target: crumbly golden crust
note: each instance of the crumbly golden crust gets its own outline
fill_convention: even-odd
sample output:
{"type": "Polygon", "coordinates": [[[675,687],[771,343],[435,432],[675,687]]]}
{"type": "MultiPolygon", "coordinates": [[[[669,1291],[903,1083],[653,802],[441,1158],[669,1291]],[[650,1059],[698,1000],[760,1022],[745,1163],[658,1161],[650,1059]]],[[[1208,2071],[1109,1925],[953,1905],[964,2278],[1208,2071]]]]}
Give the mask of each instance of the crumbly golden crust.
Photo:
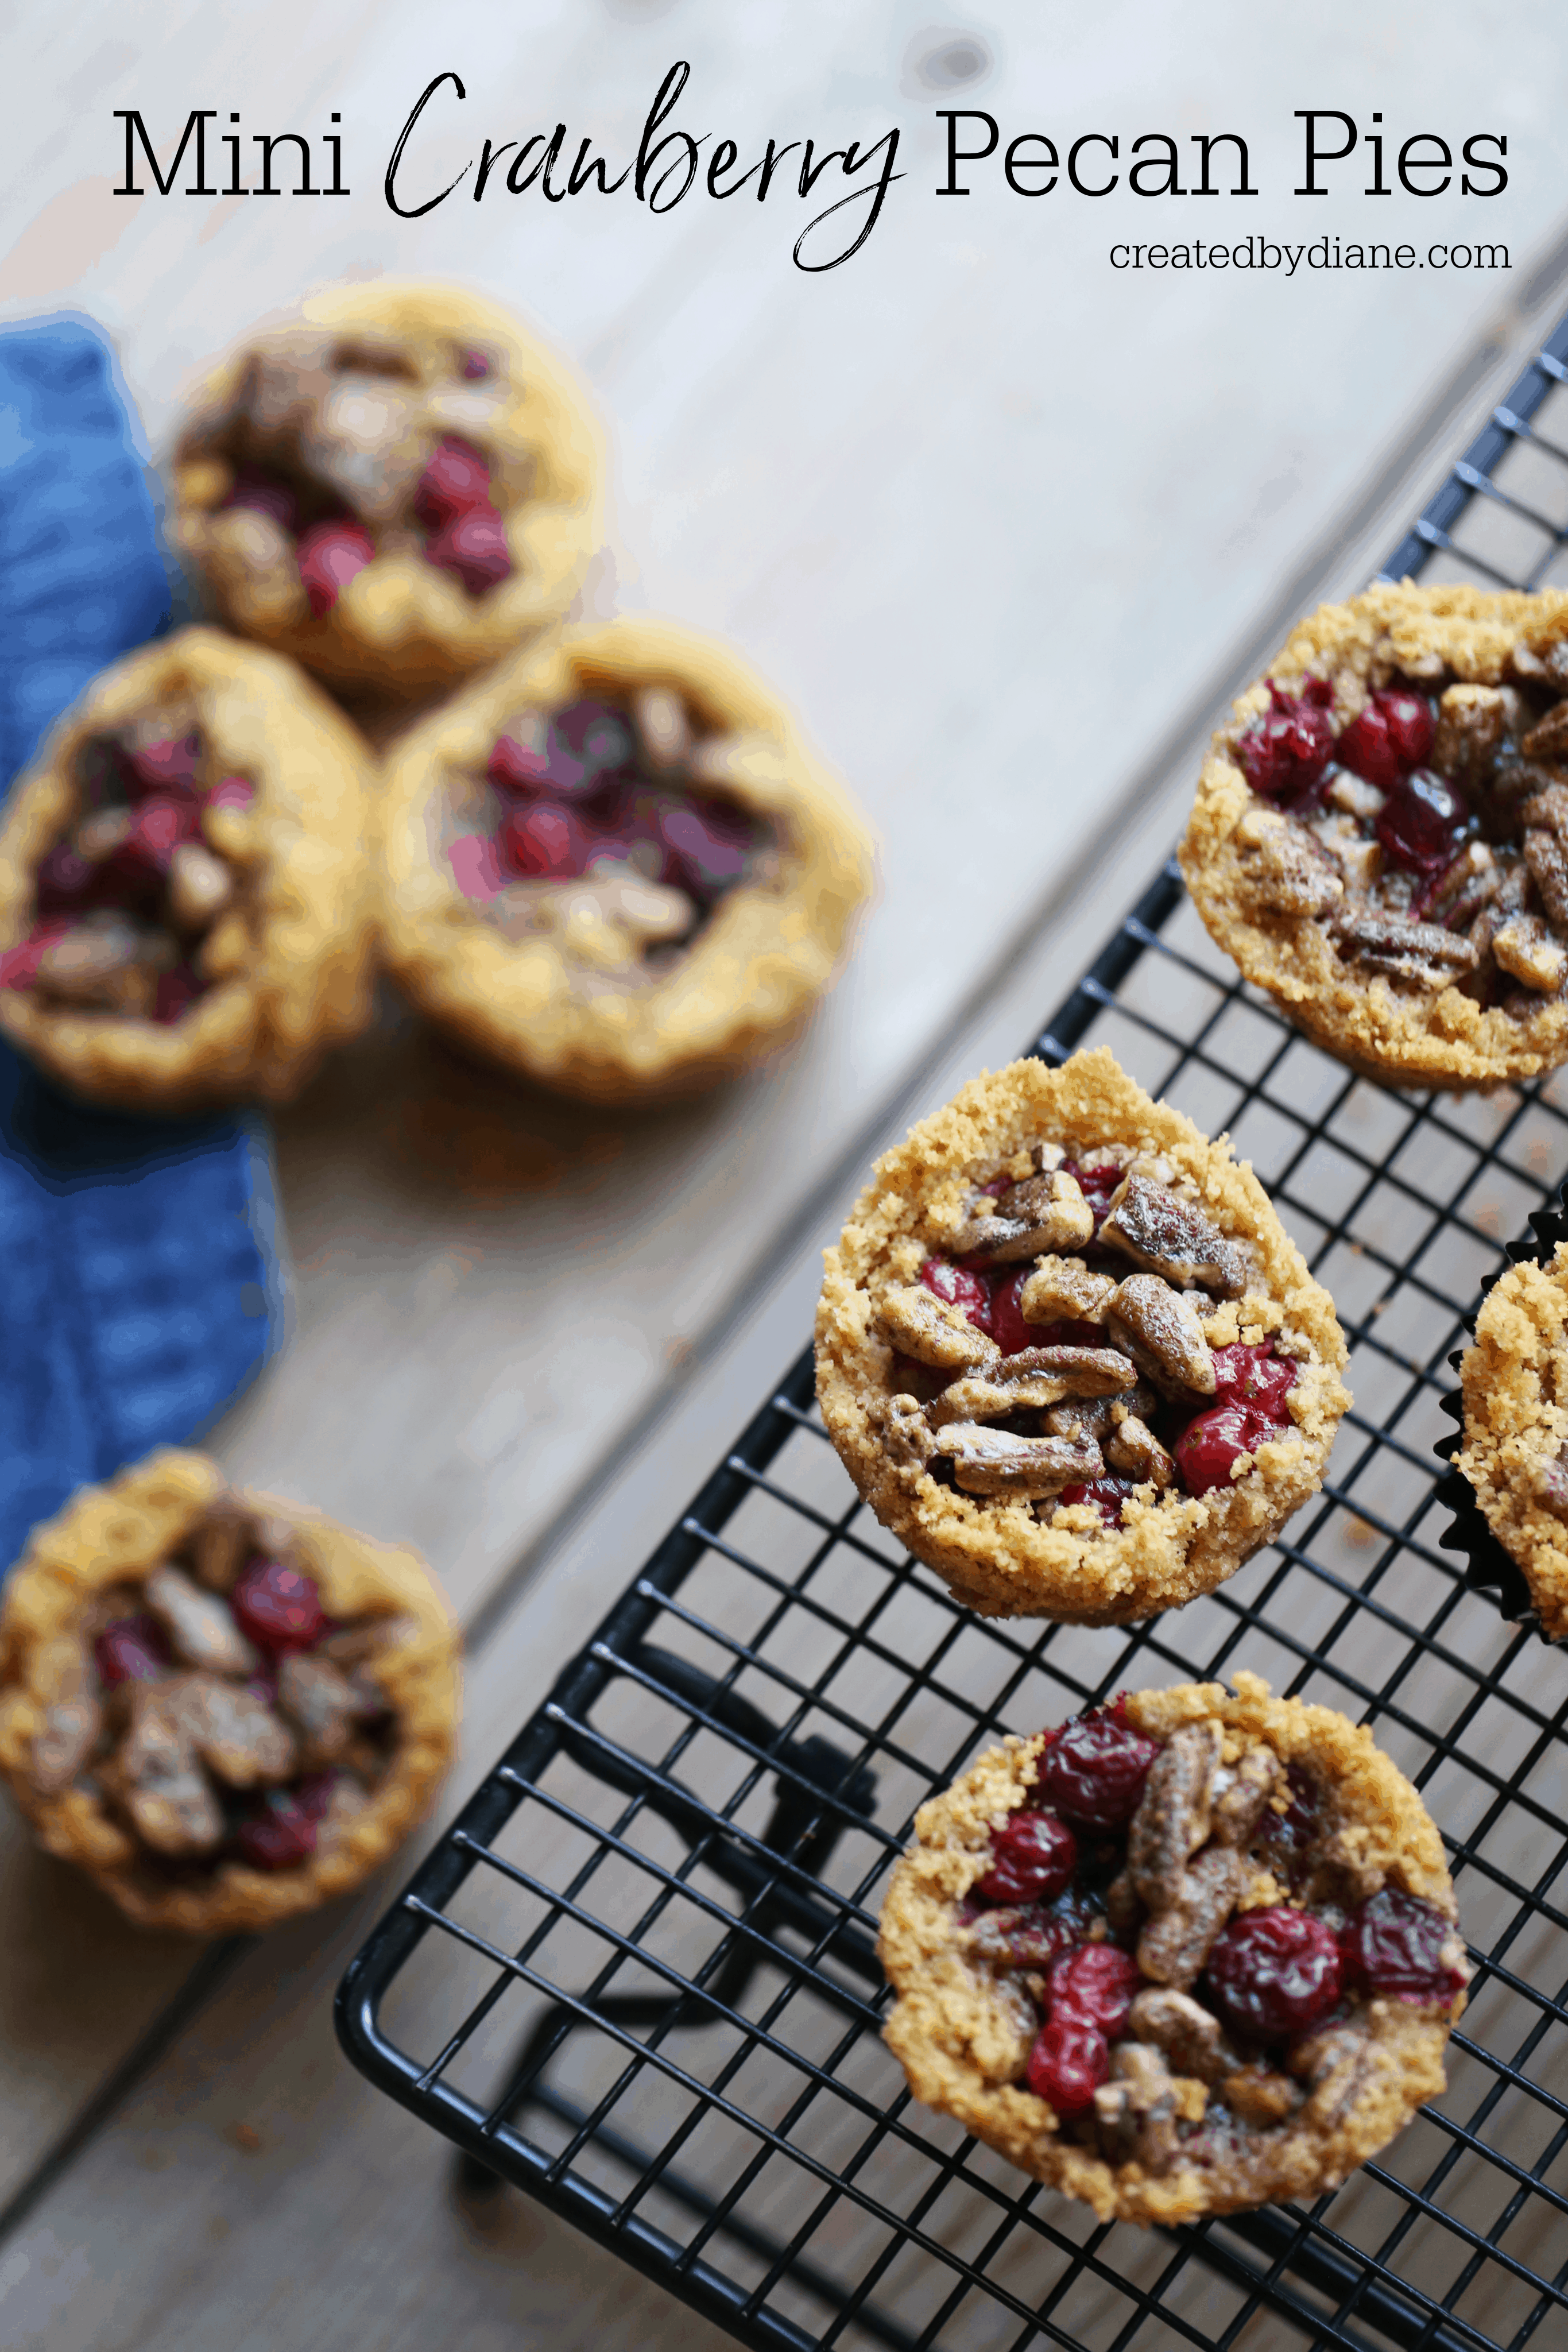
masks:
{"type": "MultiPolygon", "coordinates": [[[[1020,2081],[1035,2028],[1032,2011],[968,1954],[958,1930],[958,1906],[988,1864],[990,1829],[1032,1786],[1042,1739],[1014,1738],[988,1751],[951,1788],[917,1812],[915,1842],[894,1871],[883,1913],[878,1952],[897,1997],[884,2033],[918,2100],[954,2117],[1023,2171],[1093,2207],[1099,2219],[1167,2225],[1330,2189],[1386,2143],[1445,2083],[1442,2051],[1465,2000],[1418,2005],[1380,1997],[1366,2003],[1370,2042],[1353,2103],[1313,2093],[1283,2126],[1242,2139],[1234,2162],[1186,2163],[1154,2178],[1134,2163],[1114,2166],[1063,2137],[1050,2105],[1020,2081]]],[[[1362,1728],[1333,1710],[1270,1697],[1267,1683],[1243,1671],[1234,1685],[1187,1685],[1128,1696],[1126,1716],[1134,1729],[1162,1739],[1183,1725],[1216,1720],[1238,1750],[1262,1741],[1284,1762],[1305,1765],[1333,1798],[1335,1829],[1370,1874],[1458,1918],[1441,1841],[1416,1792],[1362,1728]]]]}
{"type": "Polygon", "coordinates": [[[31,922],[36,869],[79,810],[77,758],[92,737],[127,724],[150,707],[190,701],[219,753],[256,785],[249,807],[208,807],[202,815],[205,840],[245,877],[249,936],[241,967],[212,984],[175,1024],[68,1008],[17,988],[0,992],[0,1030],[52,1077],[82,1097],[140,1108],[181,1110],[252,1097],[280,1102],[297,1093],[326,1049],[361,1030],[371,1011],[372,887],[365,844],[370,826],[370,770],[359,735],[293,663],[208,629],[191,627],[137,650],[101,674],[56,727],[11,793],[0,820],[0,950],[24,938],[31,922]]]}
{"type": "Polygon", "coordinates": [[[268,643],[340,687],[405,698],[440,688],[512,650],[524,636],[561,618],[580,587],[601,532],[602,437],[573,372],[501,306],[463,288],[434,281],[383,280],[319,291],[302,304],[296,318],[246,340],[198,386],[171,467],[171,528],[175,543],[203,581],[219,618],[241,635],[268,643]],[[244,520],[220,512],[234,470],[214,449],[213,430],[228,410],[253,354],[311,329],[333,336],[371,335],[394,346],[430,409],[431,428],[474,437],[492,462],[513,567],[511,575],[478,598],[413,551],[385,552],[348,583],[327,614],[313,617],[302,586],[282,593],[246,560],[244,520]],[[505,363],[478,396],[458,394],[484,414],[476,425],[437,412],[456,344],[476,344],[505,363]]]}
{"type": "Polygon", "coordinates": [[[28,1770],[32,1744],[57,1694],[56,1679],[78,1649],[78,1628],[96,1594],[146,1575],[181,1545],[227,1486],[218,1465],[197,1452],[163,1448],[102,1486],[81,1489],[54,1518],[39,1525],[8,1580],[0,1616],[0,1769],[46,1850],[83,1868],[136,1925],[203,1937],[258,1931],[301,1915],[360,1885],[393,1853],[429,1809],[452,1758],[460,1710],[459,1639],[445,1601],[425,1563],[411,1550],[381,1544],[291,1503],[242,1490],[241,1506],[288,1522],[300,1562],[316,1580],[329,1615],[396,1620],[398,1632],[367,1664],[397,1722],[392,1758],[363,1810],[338,1828],[306,1862],[272,1873],[226,1860],[199,1882],[162,1885],[146,1867],[142,1851],[90,1790],[76,1785],[41,1796],[28,1770]]]}
{"type": "Polygon", "coordinates": [[[1468,1478],[1487,1520],[1526,1579],[1543,1633],[1552,1642],[1568,1638],[1568,1520],[1546,1500],[1568,1432],[1568,1244],[1559,1244],[1546,1266],[1526,1260],[1502,1275],[1488,1292],[1477,1321],[1475,1344],[1464,1352],[1461,1368],[1464,1421],[1463,1444],[1454,1465],[1468,1478]]]}
{"type": "Polygon", "coordinates": [[[783,705],[726,645],[673,625],[638,618],[559,634],[486,675],[407,738],[388,761],[382,802],[382,941],[387,966],[419,1009],[488,1055],[561,1091],[607,1102],[694,1090],[734,1074],[794,1034],[831,977],[873,878],[871,840],[842,789],[802,740],[783,705]],[[622,986],[607,976],[590,991],[563,950],[546,936],[510,940],[465,900],[439,846],[436,805],[453,778],[479,772],[507,719],[523,709],[556,709],[587,693],[622,698],[646,687],[674,689],[706,730],[751,740],[723,788],[774,828],[776,844],[761,870],[727,892],[684,954],[655,979],[622,986]]]}
{"type": "Polygon", "coordinates": [[[1103,1625],[1145,1617],[1214,1588],[1273,1536],[1320,1484],[1336,1425],[1350,1401],[1340,1377],[1347,1354],[1328,1294],[1312,1279],[1250,1168],[1136,1086],[1105,1049],[1076,1055],[1056,1072],[1030,1059],[977,1079],[879,1161],[836,1246],[829,1251],[816,1327],[819,1401],[833,1443],[874,1515],[977,1612],[1103,1625]],[[1247,1242],[1252,1260],[1246,1296],[1222,1305],[1203,1301],[1203,1328],[1213,1345],[1270,1339],[1300,1362],[1288,1434],[1260,1445],[1250,1468],[1228,1491],[1201,1497],[1143,1488],[1111,1530],[1088,1504],[1060,1507],[1041,1525],[1028,1504],[978,1499],[939,1485],[899,1441],[891,1402],[893,1354],[875,1327],[879,1302],[890,1288],[914,1281],[933,1236],[961,1223],[965,1194],[1042,1137],[1074,1150],[1102,1144],[1164,1157],[1195,1184],[1203,1211],[1226,1236],[1247,1242]]]}
{"type": "MultiPolygon", "coordinates": [[[[1216,733],[1178,857],[1188,888],[1207,928],[1248,979],[1269,992],[1312,1041],[1365,1076],[1442,1089],[1482,1086],[1555,1068],[1568,1055],[1568,998],[1546,997],[1522,1019],[1497,1006],[1488,1010],[1455,986],[1408,989],[1343,960],[1323,924],[1312,914],[1285,914],[1267,903],[1237,828],[1259,804],[1235,756],[1238,738],[1269,706],[1267,685],[1260,680],[1237,699],[1229,720],[1216,733]]],[[[1335,730],[1345,727],[1392,677],[1495,686],[1517,676],[1520,653],[1537,658],[1568,634],[1568,591],[1490,593],[1458,584],[1424,588],[1406,583],[1376,586],[1343,604],[1323,606],[1300,623],[1267,675],[1289,691],[1312,676],[1333,683],[1335,730]]]]}

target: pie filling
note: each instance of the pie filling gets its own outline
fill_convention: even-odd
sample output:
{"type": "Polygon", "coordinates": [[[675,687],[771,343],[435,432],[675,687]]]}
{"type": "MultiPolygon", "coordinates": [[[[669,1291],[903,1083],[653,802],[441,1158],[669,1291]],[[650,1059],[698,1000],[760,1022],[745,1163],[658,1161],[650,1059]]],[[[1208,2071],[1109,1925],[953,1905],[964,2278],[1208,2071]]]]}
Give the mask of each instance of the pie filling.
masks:
{"type": "Polygon", "coordinates": [[[315,617],[329,612],[348,582],[382,553],[412,554],[456,580],[470,597],[482,598],[514,571],[485,433],[506,399],[501,361],[477,349],[453,345],[443,377],[426,387],[399,348],[361,339],[350,341],[312,339],[271,347],[253,356],[225,415],[210,429],[209,444],[229,462],[234,476],[218,512],[246,514],[238,548],[257,583],[302,583],[315,617]]]}
{"type": "Polygon", "coordinates": [[[1272,1339],[1211,1346],[1203,1326],[1219,1300],[1239,1300],[1248,1288],[1249,1259],[1179,1189],[1174,1170],[1114,1146],[1095,1147],[1073,1161],[1053,1144],[1035,1145],[1029,1176],[998,1178],[972,1194],[956,1250],[925,1257],[916,1282],[888,1289],[878,1305],[876,1325],[894,1350],[890,1417],[901,1454],[977,1500],[1030,1501],[1042,1520],[1061,1507],[1089,1504],[1114,1528],[1129,1496],[1176,1490],[1197,1497],[1228,1486],[1262,1444],[1292,1430],[1287,1402],[1301,1370],[1272,1339]]]}
{"type": "Polygon", "coordinates": [[[26,989],[47,1004],[73,1011],[176,1024],[210,985],[244,969],[251,951],[244,878],[204,835],[206,810],[246,807],[255,796],[251,780],[227,772],[191,713],[161,709],[85,744],[76,760],[77,817],[37,868],[30,926],[19,943],[0,952],[0,988],[26,989]]]}
{"type": "Polygon", "coordinates": [[[138,1842],[143,1867],[157,1878],[204,1879],[227,1861],[277,1872],[304,1862],[362,1812],[392,1761],[397,1726],[373,1672],[378,1653],[402,1638],[408,1621],[381,1615],[335,1622],[326,1615],[316,1581],[293,1561],[287,1523],[255,1518],[229,1496],[215,1502],[177,1554],[144,1576],[98,1594],[79,1631],[77,1655],[32,1743],[28,1777],[40,1798],[74,1789],[93,1798],[138,1842]]]}
{"type": "Polygon", "coordinates": [[[1343,962],[1418,991],[1454,986],[1483,1005],[1522,1020],[1568,989],[1568,645],[1535,665],[1542,677],[1502,686],[1454,683],[1436,691],[1399,677],[1373,695],[1358,717],[1335,735],[1331,683],[1311,676],[1291,694],[1269,682],[1272,709],[1240,732],[1233,752],[1256,799],[1233,835],[1258,901],[1270,912],[1320,920],[1343,962]]]}
{"type": "Polygon", "coordinates": [[[1046,1734],[1032,1790],[992,1832],[989,1864],[959,1908],[957,1932],[967,1957],[1034,2025],[1023,2081],[1056,2111],[1067,2137],[1117,2165],[1134,2161],[1155,2176],[1176,2167],[1241,2163],[1310,2106],[1309,2120],[1326,2126],[1354,2105],[1372,2069],[1374,1997],[1446,2008],[1469,1978],[1458,1927],[1437,1906],[1389,1884],[1357,1860],[1357,1839],[1335,1826],[1332,1790],[1260,1741],[1244,1747],[1211,1721],[1185,1726],[1162,1743],[1138,1734],[1119,1700],[1046,1734]]]}
{"type": "Polygon", "coordinates": [[[719,902],[740,883],[763,881],[773,872],[772,829],[716,787],[737,739],[697,732],[681,696],[663,687],[644,688],[618,702],[583,698],[552,713],[528,709],[510,720],[492,746],[483,775],[459,778],[448,795],[444,850],[457,886],[481,916],[513,939],[547,936],[571,960],[584,983],[600,972],[621,983],[658,978],[688,950],[719,902]]]}

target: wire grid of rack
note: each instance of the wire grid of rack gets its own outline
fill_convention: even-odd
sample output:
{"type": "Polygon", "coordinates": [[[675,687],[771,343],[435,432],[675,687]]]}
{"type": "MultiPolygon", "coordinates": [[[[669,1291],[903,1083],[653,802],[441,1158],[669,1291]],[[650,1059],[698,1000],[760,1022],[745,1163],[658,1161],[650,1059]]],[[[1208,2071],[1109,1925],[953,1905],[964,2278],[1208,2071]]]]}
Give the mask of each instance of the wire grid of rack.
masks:
{"type": "MultiPolygon", "coordinates": [[[[457,2141],[471,2196],[515,2182],[754,2346],[930,2347],[1333,2347],[1466,2352],[1568,2341],[1568,1663],[1465,1587],[1432,1496],[1450,1353],[1508,1239],[1568,1171],[1568,1082],[1490,1096],[1416,1097],[1362,1083],[1302,1041],[1212,948],[1167,866],[1031,1049],[1054,1062],[1082,1043],[1108,1043],[1134,1076],[1250,1158],[1341,1313],[1355,1394],[1322,1491],[1275,1544],[1215,1594],[1141,1628],[1097,1632],[975,1619],[860,1507],[813,1413],[810,1356],[795,1364],[358,1956],[339,1995],[339,2026],[350,2057],[388,2092],[457,2141]],[[912,2101],[878,2034],[884,1995],[873,1946],[882,1890],[917,1807],[1004,1729],[1032,1730],[1125,1686],[1224,1675],[1239,1664],[1364,1721],[1420,1789],[1445,1836],[1477,1973],[1441,2097],[1333,2196],[1165,2233],[1097,2223],[912,2101]]],[[[1563,323],[1397,550],[1386,572],[1518,585],[1568,580],[1568,320],[1563,323]]]]}

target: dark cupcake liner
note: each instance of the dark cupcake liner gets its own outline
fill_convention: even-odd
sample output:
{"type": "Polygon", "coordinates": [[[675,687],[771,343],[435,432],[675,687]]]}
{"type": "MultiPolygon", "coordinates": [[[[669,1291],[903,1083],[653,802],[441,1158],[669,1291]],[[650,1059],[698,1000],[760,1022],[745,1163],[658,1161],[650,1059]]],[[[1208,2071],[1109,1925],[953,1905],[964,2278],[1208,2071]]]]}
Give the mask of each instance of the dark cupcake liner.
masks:
{"type": "MultiPolygon", "coordinates": [[[[1542,1630],[1523,1570],[1491,1529],[1465,1475],[1451,1465],[1463,1442],[1464,1410],[1461,1391],[1457,1389],[1441,1398],[1441,1408],[1457,1425],[1436,1443],[1434,1452],[1451,1465],[1435,1486],[1435,1499],[1451,1513],[1451,1524],[1438,1538],[1439,1547],[1461,1559],[1465,1585],[1496,1607],[1505,1622],[1536,1633],[1544,1643],[1551,1640],[1542,1630]]],[[[1566,1179],[1550,1202],[1529,1217],[1532,1235],[1509,1244],[1505,1253],[1510,1267],[1528,1260],[1544,1266],[1551,1259],[1558,1244],[1568,1240],[1568,1182],[1566,1179]]],[[[1464,1349],[1451,1352],[1448,1365],[1458,1379],[1464,1349]]],[[[1473,1337],[1476,1318],[1465,1318],[1473,1337]]],[[[1482,1303],[1492,1284],[1483,1289],[1482,1303]]]]}

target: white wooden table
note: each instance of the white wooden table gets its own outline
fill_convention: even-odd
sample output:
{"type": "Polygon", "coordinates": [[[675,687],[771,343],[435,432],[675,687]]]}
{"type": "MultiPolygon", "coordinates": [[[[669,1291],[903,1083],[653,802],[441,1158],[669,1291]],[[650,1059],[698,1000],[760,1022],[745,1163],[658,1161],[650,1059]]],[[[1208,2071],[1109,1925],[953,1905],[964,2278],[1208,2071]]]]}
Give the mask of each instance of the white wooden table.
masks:
{"type": "MultiPolygon", "coordinates": [[[[276,1125],[291,1291],[287,1346],[214,1441],[234,1470],[424,1549],[476,1629],[456,1803],[479,1777],[804,1333],[818,1259],[873,1150],[976,1068],[1018,1049],[1176,834],[1205,730],[1303,604],[1362,579],[1563,300],[1561,12],[1544,0],[1500,10],[1331,0],[1277,38],[1238,0],[1166,10],[1147,0],[1068,23],[1006,0],[969,25],[994,63],[947,94],[920,64],[942,47],[922,7],[588,0],[579,8],[337,1],[158,10],[95,4],[7,34],[8,256],[0,264],[0,316],[82,307],[110,327],[157,446],[192,368],[312,281],[396,270],[462,276],[513,301],[576,358],[612,427],[612,524],[591,604],[662,611],[727,632],[792,697],[882,836],[882,888],[851,971],[789,1062],[696,1108],[638,1116],[568,1108],[454,1062],[395,1010],[276,1125]],[[417,222],[392,216],[380,181],[403,119],[434,75],[461,74],[408,145],[407,186],[443,186],[480,147],[564,122],[620,166],[674,59],[694,65],[675,122],[737,140],[744,166],[771,136],[841,147],[900,126],[902,181],[862,253],[826,275],[796,271],[789,250],[810,211],[780,182],[765,205],[691,200],[659,218],[632,197],[454,196],[417,222]],[[939,104],[988,109],[1006,135],[1244,131],[1262,195],[1204,205],[1010,195],[991,159],[967,199],[940,199],[939,104]],[[343,129],[346,199],[114,198],[125,108],[141,107],[164,163],[191,106],[240,110],[245,132],[343,129]],[[1291,198],[1301,104],[1385,113],[1391,131],[1507,135],[1511,185],[1490,205],[1366,200],[1343,173],[1322,202],[1291,198]],[[1138,276],[1112,270],[1110,244],[1168,236],[1481,236],[1509,244],[1509,274],[1138,276]]],[[[214,1968],[173,1945],[135,1937],[6,1822],[0,1844],[0,2183],[5,2342],[186,2352],[294,2347],[695,2341],[703,2326],[547,2217],[508,2200],[482,2242],[447,2200],[448,2150],[350,2074],[330,2037],[331,1987],[395,1884],[214,1968]]]]}

